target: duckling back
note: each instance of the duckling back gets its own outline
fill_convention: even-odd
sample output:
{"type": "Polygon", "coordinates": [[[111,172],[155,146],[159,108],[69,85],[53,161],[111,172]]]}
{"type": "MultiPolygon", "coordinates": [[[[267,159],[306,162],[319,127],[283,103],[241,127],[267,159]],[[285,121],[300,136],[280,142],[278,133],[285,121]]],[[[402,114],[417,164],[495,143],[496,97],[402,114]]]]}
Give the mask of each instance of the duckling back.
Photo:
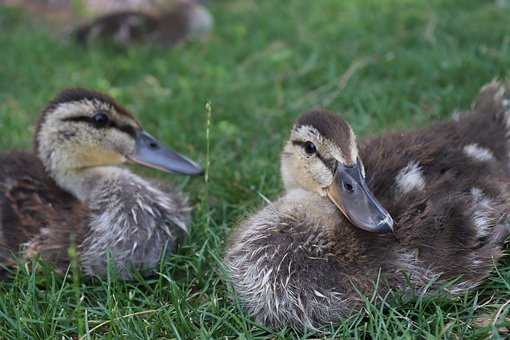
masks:
{"type": "Polygon", "coordinates": [[[438,122],[427,128],[409,132],[388,134],[365,141],[359,151],[366,167],[369,186],[396,220],[394,235],[402,248],[414,249],[408,256],[410,265],[428,266],[440,277],[446,281],[461,277],[460,284],[451,290],[458,292],[477,286],[490,273],[494,262],[502,256],[502,245],[510,233],[510,183],[508,139],[508,121],[510,114],[508,103],[508,89],[501,83],[494,82],[483,87],[471,110],[460,114],[457,119],[438,122]]]}
{"type": "Polygon", "coordinates": [[[460,113],[454,116],[454,120],[461,130],[464,136],[465,141],[464,152],[473,159],[481,161],[488,160],[492,157],[503,164],[506,164],[505,168],[508,172],[510,163],[509,157],[510,153],[509,147],[510,131],[510,91],[509,84],[497,81],[494,81],[482,87],[477,98],[473,103],[470,111],[464,113],[460,113]],[[473,142],[467,145],[467,141],[473,142]]]}

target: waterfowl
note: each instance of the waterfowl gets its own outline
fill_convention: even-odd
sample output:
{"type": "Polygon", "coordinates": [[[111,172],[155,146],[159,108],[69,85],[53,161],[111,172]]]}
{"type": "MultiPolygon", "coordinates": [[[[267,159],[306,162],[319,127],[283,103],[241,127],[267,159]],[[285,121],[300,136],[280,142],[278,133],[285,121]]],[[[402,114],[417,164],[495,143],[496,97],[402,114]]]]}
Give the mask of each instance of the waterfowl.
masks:
{"type": "Polygon", "coordinates": [[[151,42],[167,46],[172,46],[188,39],[199,39],[204,37],[212,30],[213,18],[205,6],[194,0],[180,0],[172,9],[164,10],[157,14],[135,10],[129,10],[114,12],[98,17],[91,22],[80,26],[74,31],[73,36],[77,42],[84,45],[94,41],[113,41],[121,45],[128,45],[141,42],[151,42]]]}
{"type": "Polygon", "coordinates": [[[121,165],[128,162],[187,175],[200,175],[203,169],[196,163],[168,148],[145,131],[136,118],[107,95],[86,89],[67,89],[55,97],[42,112],[36,128],[33,151],[13,151],[0,154],[0,263],[5,267],[12,265],[15,258],[29,258],[40,257],[56,266],[56,270],[65,271],[69,264],[68,250],[73,247],[77,250],[79,263],[84,274],[91,276],[104,276],[110,260],[122,279],[130,279],[134,270],[149,274],[154,270],[163,256],[172,252],[187,233],[190,221],[190,206],[184,194],[172,186],[139,176],[121,165]]]}
{"type": "Polygon", "coordinates": [[[281,170],[285,191],[283,195],[241,223],[232,236],[225,255],[225,262],[231,282],[245,308],[258,322],[274,327],[315,328],[341,320],[362,307],[362,295],[369,296],[376,291],[381,297],[392,291],[399,291],[409,295],[442,292],[460,294],[479,285],[502,255],[503,242],[510,232],[509,161],[510,92],[502,83],[494,82],[483,88],[472,109],[459,115],[458,119],[438,122],[429,127],[413,131],[391,133],[368,139],[358,143],[351,127],[338,115],[320,110],[305,113],[296,122],[281,155],[281,170]]]}

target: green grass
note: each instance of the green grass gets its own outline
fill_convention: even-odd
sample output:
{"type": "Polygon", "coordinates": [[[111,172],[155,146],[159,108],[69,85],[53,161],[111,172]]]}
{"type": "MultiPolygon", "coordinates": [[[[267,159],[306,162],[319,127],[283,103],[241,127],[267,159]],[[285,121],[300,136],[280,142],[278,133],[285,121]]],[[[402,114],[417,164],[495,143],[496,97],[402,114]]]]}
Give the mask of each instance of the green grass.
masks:
{"type": "Polygon", "coordinates": [[[191,195],[195,208],[191,234],[179,253],[163,263],[156,278],[127,283],[112,278],[102,281],[87,281],[72,275],[62,278],[43,268],[38,272],[21,269],[13,281],[0,284],[0,338],[160,338],[280,338],[328,336],[370,338],[483,338],[491,334],[496,336],[509,311],[507,302],[510,298],[510,264],[504,262],[482,288],[468,295],[453,299],[431,298],[406,301],[395,299],[381,303],[367,303],[366,311],[327,329],[327,334],[301,334],[288,330],[275,333],[256,324],[243,312],[223,276],[220,263],[228,237],[238,221],[264,204],[262,196],[276,198],[281,190],[278,162],[279,152],[294,119],[302,112],[316,106],[324,106],[344,114],[359,134],[366,135],[384,130],[421,126],[435,119],[449,116],[454,109],[467,108],[480,86],[496,76],[505,77],[510,69],[510,7],[498,8],[495,1],[456,0],[316,0],[211,0],[211,8],[216,18],[216,30],[207,44],[192,43],[170,50],[142,47],[125,50],[109,47],[86,50],[77,47],[41,26],[35,26],[16,10],[0,8],[0,149],[30,147],[34,123],[39,111],[56,92],[67,86],[85,86],[109,92],[136,114],[148,130],[181,151],[205,163],[208,149],[206,103],[211,102],[209,178],[207,182],[152,172],[147,174],[178,182],[191,195]],[[480,328],[474,320],[487,315],[492,318],[499,311],[500,319],[480,328]]]}

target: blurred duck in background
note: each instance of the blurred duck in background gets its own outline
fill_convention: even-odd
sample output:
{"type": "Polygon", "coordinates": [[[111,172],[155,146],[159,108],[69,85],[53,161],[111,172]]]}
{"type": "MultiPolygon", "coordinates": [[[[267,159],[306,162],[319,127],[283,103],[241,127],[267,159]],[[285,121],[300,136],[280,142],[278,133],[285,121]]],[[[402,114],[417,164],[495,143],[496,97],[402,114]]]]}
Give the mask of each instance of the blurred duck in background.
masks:
{"type": "Polygon", "coordinates": [[[129,45],[135,43],[153,43],[170,47],[187,40],[196,40],[206,38],[213,28],[213,17],[204,5],[195,0],[180,0],[168,9],[162,9],[156,12],[137,10],[125,10],[117,11],[98,17],[76,29],[73,34],[74,39],[79,43],[85,45],[96,41],[112,42],[122,45],[129,45]]]}
{"type": "Polygon", "coordinates": [[[133,270],[149,275],[155,271],[163,257],[174,252],[189,230],[191,208],[184,194],[172,186],[139,176],[122,166],[128,162],[165,171],[189,175],[200,175],[203,169],[194,162],[168,148],[145,131],[136,118],[107,95],[84,89],[70,89],[62,92],[43,110],[36,128],[33,151],[14,151],[0,154],[0,262],[5,267],[16,265],[18,256],[27,259],[38,257],[52,264],[61,272],[66,271],[70,263],[69,248],[76,247],[79,266],[86,275],[100,277],[106,275],[109,262],[115,267],[121,278],[131,279],[133,270]]]}
{"type": "Polygon", "coordinates": [[[392,133],[369,139],[359,144],[349,124],[336,114],[320,110],[306,113],[296,121],[281,156],[281,173],[285,188],[285,194],[240,224],[228,247],[225,260],[232,283],[247,311],[259,322],[274,327],[314,328],[338,321],[363,308],[364,296],[373,296],[375,290],[382,296],[397,290],[409,295],[441,292],[461,294],[478,286],[489,274],[503,254],[503,244],[510,232],[510,142],[510,91],[503,83],[493,82],[483,88],[472,109],[449,120],[416,131],[392,133]]]}
{"type": "Polygon", "coordinates": [[[35,20],[43,19],[58,32],[65,34],[71,32],[71,36],[77,43],[85,45],[96,42],[113,43],[124,46],[136,43],[149,43],[169,47],[190,40],[205,40],[213,29],[214,21],[213,17],[206,6],[206,0],[83,0],[79,1],[63,0],[2,0],[0,4],[20,7],[28,11],[35,20]],[[80,21],[82,25],[77,25],[80,21]]]}

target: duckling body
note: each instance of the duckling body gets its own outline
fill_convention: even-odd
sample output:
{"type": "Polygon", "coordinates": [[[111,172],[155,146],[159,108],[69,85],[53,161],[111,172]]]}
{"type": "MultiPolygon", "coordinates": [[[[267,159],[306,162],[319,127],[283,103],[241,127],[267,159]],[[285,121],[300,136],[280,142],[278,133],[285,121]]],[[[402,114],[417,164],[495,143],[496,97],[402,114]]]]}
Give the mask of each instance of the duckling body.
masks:
{"type": "MultiPolygon", "coordinates": [[[[133,117],[109,97],[95,92],[80,89],[64,91],[44,110],[36,132],[35,152],[16,151],[0,155],[0,261],[6,265],[14,264],[13,258],[17,256],[28,258],[39,256],[56,266],[61,272],[66,270],[70,260],[68,253],[71,246],[75,246],[81,268],[85,274],[92,276],[102,276],[106,274],[109,260],[115,266],[121,278],[130,279],[133,269],[148,274],[153,272],[162,257],[172,252],[187,233],[191,209],[184,195],[172,187],[143,178],[120,166],[127,157],[139,158],[134,155],[145,149],[140,138],[147,138],[161,158],[140,158],[139,162],[162,169],[164,165],[160,151],[165,149],[143,131],[133,117]],[[94,121],[98,116],[102,119],[108,118],[108,123],[94,121]]],[[[200,172],[199,166],[183,158],[184,164],[200,172]]]]}
{"type": "MultiPolygon", "coordinates": [[[[260,322],[275,327],[313,328],[337,321],[360,309],[363,304],[360,294],[371,295],[377,287],[380,296],[396,290],[411,294],[423,294],[441,291],[458,294],[475,287],[489,275],[494,264],[502,255],[502,245],[510,230],[508,215],[510,211],[507,123],[510,116],[507,91],[501,84],[493,83],[483,89],[472,111],[463,113],[457,121],[446,121],[418,131],[390,134],[363,141],[359,148],[350,147],[363,162],[362,171],[369,189],[394,219],[393,233],[372,233],[367,226],[357,227],[348,205],[337,204],[320,186],[317,190],[314,184],[320,176],[327,177],[311,159],[320,157],[326,165],[331,159],[319,140],[333,140],[317,120],[328,121],[335,118],[328,112],[307,113],[299,119],[282,154],[282,170],[286,191],[284,195],[242,223],[232,238],[225,260],[235,288],[248,312],[260,322]],[[314,139],[318,151],[315,156],[309,155],[305,163],[297,161],[299,152],[293,146],[302,144],[303,130],[312,125],[321,137],[314,139]]],[[[348,145],[337,159],[348,159],[348,145]]]]}

